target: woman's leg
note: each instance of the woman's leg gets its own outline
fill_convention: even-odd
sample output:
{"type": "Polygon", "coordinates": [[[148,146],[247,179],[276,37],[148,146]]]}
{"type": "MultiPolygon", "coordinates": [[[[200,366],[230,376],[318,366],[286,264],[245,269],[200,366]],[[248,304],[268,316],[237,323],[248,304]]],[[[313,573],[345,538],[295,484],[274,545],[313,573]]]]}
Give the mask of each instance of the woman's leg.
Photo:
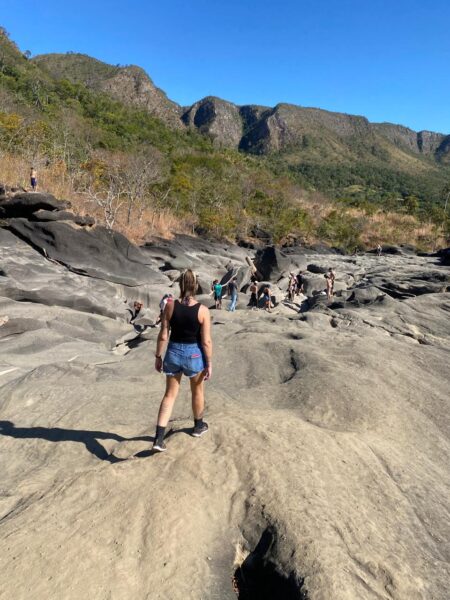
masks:
{"type": "Polygon", "coordinates": [[[203,371],[190,378],[190,384],[192,396],[192,408],[195,421],[203,417],[204,407],[204,387],[203,383],[204,377],[204,373],[203,371]]]}
{"type": "Polygon", "coordinates": [[[192,407],[194,415],[194,427],[192,435],[195,437],[200,437],[207,433],[209,429],[208,424],[203,421],[204,403],[204,391],[203,387],[204,373],[203,371],[190,379],[191,390],[192,394],[192,407]]]}
{"type": "Polygon", "coordinates": [[[175,375],[166,377],[166,390],[160,405],[158,416],[157,425],[160,427],[166,427],[170,418],[175,401],[178,394],[182,373],[175,375]]]}

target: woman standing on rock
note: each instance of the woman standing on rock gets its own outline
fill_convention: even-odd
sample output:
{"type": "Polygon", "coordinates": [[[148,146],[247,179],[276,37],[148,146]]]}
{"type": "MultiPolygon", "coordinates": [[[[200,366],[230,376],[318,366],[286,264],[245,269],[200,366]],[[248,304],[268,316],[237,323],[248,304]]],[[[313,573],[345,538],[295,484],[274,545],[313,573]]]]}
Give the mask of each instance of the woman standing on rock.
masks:
{"type": "Polygon", "coordinates": [[[208,308],[195,300],[197,288],[197,279],[192,270],[188,269],[180,276],[180,299],[166,305],[157,342],[155,358],[155,367],[158,372],[164,372],[166,376],[166,389],[159,410],[153,450],[160,452],[165,451],[164,435],[179,389],[182,374],[189,377],[192,396],[192,406],[194,417],[194,423],[193,436],[199,437],[208,431],[208,424],[203,421],[204,397],[203,382],[212,376],[212,343],[210,333],[210,314],[208,308]],[[166,354],[163,361],[162,354],[167,341],[169,341],[166,354]]]}

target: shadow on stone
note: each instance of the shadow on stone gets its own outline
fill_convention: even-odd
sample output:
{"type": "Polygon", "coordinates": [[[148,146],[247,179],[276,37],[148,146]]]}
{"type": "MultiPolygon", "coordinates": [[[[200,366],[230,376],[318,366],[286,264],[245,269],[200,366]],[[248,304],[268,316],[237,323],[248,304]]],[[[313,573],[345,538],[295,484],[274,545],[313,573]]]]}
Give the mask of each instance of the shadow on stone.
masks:
{"type": "Polygon", "coordinates": [[[78,442],[84,444],[87,450],[99,459],[111,463],[119,462],[123,459],[114,456],[108,453],[98,440],[113,440],[120,442],[135,440],[139,440],[148,441],[150,438],[146,436],[131,438],[125,438],[117,434],[111,432],[80,430],[73,430],[54,427],[18,427],[13,423],[9,421],[0,421],[0,435],[20,439],[40,439],[56,443],[65,442],[78,442]]]}

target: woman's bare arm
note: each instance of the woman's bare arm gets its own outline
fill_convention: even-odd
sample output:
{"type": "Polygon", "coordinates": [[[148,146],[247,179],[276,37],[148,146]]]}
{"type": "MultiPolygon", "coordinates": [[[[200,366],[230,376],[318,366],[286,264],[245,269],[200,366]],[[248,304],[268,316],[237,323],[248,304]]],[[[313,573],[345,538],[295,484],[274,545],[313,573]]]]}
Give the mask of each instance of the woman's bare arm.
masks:
{"type": "Polygon", "coordinates": [[[212,350],[211,329],[211,325],[210,312],[206,306],[201,306],[199,313],[199,319],[201,326],[201,339],[203,352],[205,356],[206,364],[205,375],[205,379],[209,379],[212,374],[212,350]]]}
{"type": "Polygon", "coordinates": [[[173,313],[174,303],[167,303],[163,313],[160,330],[158,334],[157,341],[155,357],[155,369],[160,372],[162,371],[162,354],[164,350],[168,340],[169,336],[170,320],[173,313]]]}

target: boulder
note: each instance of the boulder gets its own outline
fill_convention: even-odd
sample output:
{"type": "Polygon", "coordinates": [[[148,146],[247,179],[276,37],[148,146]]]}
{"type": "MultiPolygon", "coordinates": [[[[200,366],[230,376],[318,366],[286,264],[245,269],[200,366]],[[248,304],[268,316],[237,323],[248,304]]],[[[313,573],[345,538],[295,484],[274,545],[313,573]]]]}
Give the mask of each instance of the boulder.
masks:
{"type": "Polygon", "coordinates": [[[277,283],[278,288],[284,292],[287,292],[288,287],[289,283],[289,278],[287,277],[283,277],[279,279],[277,283]]]}
{"type": "Polygon", "coordinates": [[[41,209],[39,209],[30,216],[30,220],[47,221],[69,221],[81,226],[90,226],[95,224],[95,218],[88,216],[83,216],[77,215],[71,212],[63,210],[52,211],[41,209]]]}
{"type": "Polygon", "coordinates": [[[260,274],[262,279],[269,281],[278,280],[286,270],[288,272],[292,263],[288,256],[274,246],[266,246],[264,249],[257,251],[254,262],[255,266],[260,274]]]}
{"type": "Polygon", "coordinates": [[[255,249],[255,243],[250,240],[246,238],[238,238],[237,243],[238,246],[243,248],[250,249],[255,249]]]}
{"type": "Polygon", "coordinates": [[[438,253],[439,258],[442,265],[446,266],[450,266],[450,247],[448,248],[439,250],[438,253]]]}
{"type": "Polygon", "coordinates": [[[120,234],[101,227],[87,229],[77,228],[66,222],[32,222],[25,219],[18,218],[9,220],[8,229],[52,259],[67,266],[72,271],[85,275],[133,287],[147,283],[169,283],[168,279],[162,273],[146,264],[148,260],[140,250],[120,234]]]}
{"type": "Polygon", "coordinates": [[[450,273],[444,271],[432,270],[427,271],[414,271],[409,273],[405,273],[400,276],[395,272],[388,276],[375,276],[371,278],[371,282],[376,286],[386,291],[392,296],[396,298],[406,298],[426,294],[447,292],[450,288],[450,273]]]}
{"type": "Polygon", "coordinates": [[[307,270],[312,273],[317,274],[325,274],[328,270],[327,268],[316,264],[310,264],[307,266],[307,270]]]}
{"type": "Polygon", "coordinates": [[[255,226],[251,231],[251,235],[258,240],[267,244],[270,244],[272,241],[271,234],[265,230],[264,230],[259,227],[255,226]]]}
{"type": "Polygon", "coordinates": [[[186,256],[182,254],[177,256],[166,261],[165,266],[168,270],[175,270],[182,271],[186,269],[192,268],[193,264],[192,260],[186,256]]]}
{"type": "Polygon", "coordinates": [[[309,249],[318,254],[327,254],[343,255],[346,253],[342,251],[342,249],[335,247],[329,247],[329,246],[325,244],[320,242],[321,243],[316,243],[309,246],[309,249]]]}
{"type": "Polygon", "coordinates": [[[171,270],[163,271],[165,276],[167,276],[172,282],[176,282],[179,278],[181,274],[182,273],[178,270],[174,269],[171,270]]]}
{"type": "Polygon", "coordinates": [[[39,210],[54,211],[63,210],[70,207],[70,202],[57,200],[53,195],[44,193],[25,193],[17,193],[14,197],[6,200],[0,201],[0,218],[6,219],[15,218],[28,218],[34,213],[39,210]]]}
{"type": "Polygon", "coordinates": [[[235,277],[237,278],[237,283],[239,292],[243,288],[249,284],[251,278],[252,272],[251,268],[248,266],[240,266],[228,270],[226,274],[222,278],[220,282],[223,285],[227,285],[232,278],[235,277]]]}
{"type": "Polygon", "coordinates": [[[367,286],[360,288],[355,288],[350,290],[350,294],[347,298],[347,302],[349,302],[358,306],[362,305],[371,304],[384,298],[386,294],[374,286],[367,286]]]}
{"type": "Polygon", "coordinates": [[[400,255],[403,253],[401,248],[397,246],[391,245],[382,245],[382,252],[385,254],[400,255]]]}
{"type": "Polygon", "coordinates": [[[305,277],[303,286],[304,292],[308,297],[310,297],[326,290],[326,282],[323,276],[316,275],[311,277],[305,277]]]}

